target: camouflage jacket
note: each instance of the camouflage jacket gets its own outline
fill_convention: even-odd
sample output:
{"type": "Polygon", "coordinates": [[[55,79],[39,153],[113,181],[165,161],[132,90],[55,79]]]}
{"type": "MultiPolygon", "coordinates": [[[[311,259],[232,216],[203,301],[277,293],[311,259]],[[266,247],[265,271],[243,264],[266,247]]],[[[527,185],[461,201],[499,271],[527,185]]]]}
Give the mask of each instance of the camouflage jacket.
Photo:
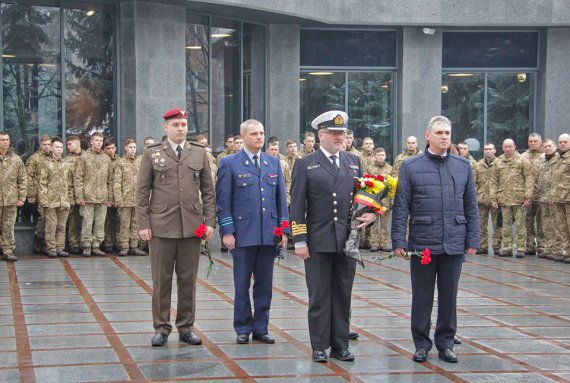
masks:
{"type": "Polygon", "coordinates": [[[9,148],[6,155],[0,155],[0,207],[7,207],[16,206],[17,200],[25,201],[27,192],[27,176],[24,164],[20,158],[9,148]]]}
{"type": "Polygon", "coordinates": [[[352,146],[351,148],[347,150],[347,152],[353,154],[358,157],[361,157],[362,153],[359,150],[352,146]]]}
{"type": "Polygon", "coordinates": [[[304,147],[299,150],[298,149],[297,154],[296,152],[297,157],[301,157],[301,158],[306,155],[310,153],[315,152],[315,151],[314,147],[311,151],[307,151],[305,147],[304,147]]]}
{"type": "Polygon", "coordinates": [[[216,165],[218,165],[221,159],[228,156],[233,154],[236,153],[232,150],[228,150],[226,147],[226,149],[218,154],[216,158],[216,165]]]}
{"type": "Polygon", "coordinates": [[[287,204],[289,205],[290,203],[290,199],[291,177],[291,169],[287,161],[283,160],[280,159],[280,163],[285,182],[285,187],[287,204]]]}
{"type": "Polygon", "coordinates": [[[409,158],[417,155],[423,152],[417,148],[416,147],[415,151],[408,151],[407,149],[397,156],[394,162],[392,169],[392,176],[397,177],[399,176],[400,169],[403,162],[404,161],[409,158]]]}
{"type": "MultiPolygon", "coordinates": [[[[64,159],[64,161],[68,164],[69,164],[70,169],[72,186],[74,185],[74,176],[76,168],[77,161],[80,156],[85,152],[81,151],[80,153],[68,153],[68,154],[64,159]]],[[[73,186],[73,191],[74,197],[70,202],[71,206],[73,206],[76,204],[75,199],[75,191],[73,186]]]]}
{"type": "Polygon", "coordinates": [[[129,157],[125,155],[115,162],[113,172],[113,191],[114,195],[113,200],[115,204],[120,207],[135,207],[135,199],[137,179],[140,167],[142,156],[129,157]]]}
{"type": "Polygon", "coordinates": [[[87,149],[82,155],[78,157],[74,174],[74,186],[76,202],[83,200],[87,203],[107,203],[112,197],[112,162],[109,156],[102,151],[96,153],[91,149],[87,149]]]}
{"type": "Polygon", "coordinates": [[[212,178],[212,179],[215,185],[217,178],[217,171],[218,167],[216,162],[216,158],[212,156],[214,155],[208,154],[208,157],[211,170],[212,178]]]}
{"type": "MultiPolygon", "coordinates": [[[[533,185],[538,175],[539,165],[543,162],[545,157],[544,153],[542,149],[536,150],[532,150],[528,149],[520,155],[529,161],[530,167],[531,175],[533,179],[533,185]]],[[[534,201],[534,195],[533,198],[534,201]]]]}
{"type": "Polygon", "coordinates": [[[534,193],[534,180],[530,171],[530,163],[516,151],[511,158],[506,158],[504,154],[497,158],[491,177],[490,190],[490,197],[492,201],[496,201],[499,205],[512,206],[522,204],[524,200],[531,200],[534,193]]]}
{"type": "MultiPolygon", "coordinates": [[[[392,166],[390,165],[386,162],[385,161],[383,165],[381,165],[375,162],[367,169],[367,173],[375,175],[381,174],[379,175],[386,176],[391,175],[392,170],[392,166]]],[[[386,197],[383,201],[383,205],[387,207],[390,210],[393,205],[393,198],[386,197]]]]}
{"type": "Polygon", "coordinates": [[[538,173],[535,182],[534,195],[533,200],[544,203],[550,202],[550,193],[552,181],[552,170],[556,165],[559,160],[559,156],[556,151],[550,158],[546,157],[538,164],[538,173]]]}
{"type": "Polygon", "coordinates": [[[362,167],[364,173],[370,173],[369,168],[374,164],[375,160],[375,155],[373,151],[372,154],[367,154],[367,153],[363,151],[360,156],[362,167]]]}
{"type": "Polygon", "coordinates": [[[570,149],[567,152],[561,153],[558,161],[552,168],[552,176],[550,196],[550,200],[553,202],[562,202],[566,203],[570,202],[570,149]]]}
{"type": "Polygon", "coordinates": [[[45,164],[50,157],[50,155],[45,153],[41,150],[39,150],[27,159],[26,164],[26,170],[28,178],[27,187],[27,198],[30,203],[35,203],[38,196],[38,192],[39,174],[42,168],[45,167],[45,164]]]}
{"type": "Polygon", "coordinates": [[[60,208],[67,209],[71,207],[71,202],[74,198],[73,185],[72,164],[61,158],[57,160],[50,155],[41,168],[39,174],[38,202],[41,207],[48,208],[60,208]]]}
{"type": "MultiPolygon", "coordinates": [[[[115,155],[111,157],[110,155],[109,157],[111,160],[111,178],[113,181],[114,177],[114,173],[117,166],[121,159],[119,155],[115,153],[115,155]]],[[[114,200],[115,194],[113,188],[114,190],[114,183],[112,180],[111,184],[110,195],[109,199],[112,201],[115,206],[116,204],[114,200]]]]}
{"type": "Polygon", "coordinates": [[[289,153],[289,151],[285,157],[285,161],[290,169],[292,170],[295,162],[298,158],[299,159],[303,157],[299,154],[299,151],[298,151],[294,153],[289,153]]]}
{"type": "Polygon", "coordinates": [[[477,162],[473,169],[475,186],[476,186],[477,200],[478,203],[485,206],[490,206],[492,201],[490,195],[490,188],[491,176],[494,169],[494,165],[496,164],[496,157],[493,157],[489,163],[483,158],[477,162]]]}

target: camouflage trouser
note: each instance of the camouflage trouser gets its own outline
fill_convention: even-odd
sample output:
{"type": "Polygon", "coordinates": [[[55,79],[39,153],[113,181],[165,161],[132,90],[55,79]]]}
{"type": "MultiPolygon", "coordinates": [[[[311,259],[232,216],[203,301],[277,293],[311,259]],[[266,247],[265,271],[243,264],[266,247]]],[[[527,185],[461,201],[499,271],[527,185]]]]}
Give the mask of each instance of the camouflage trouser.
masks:
{"type": "Polygon", "coordinates": [[[118,242],[119,220],[118,207],[113,207],[109,208],[108,207],[105,223],[104,235],[103,246],[111,248],[118,242]]]}
{"type": "Polygon", "coordinates": [[[94,204],[90,203],[80,207],[80,213],[83,219],[82,224],[82,229],[81,233],[83,248],[86,249],[98,248],[101,244],[104,238],[104,231],[107,208],[107,204],[94,204]]]}
{"type": "Polygon", "coordinates": [[[502,205],[501,208],[503,219],[502,235],[503,245],[503,249],[507,251],[512,251],[512,247],[514,243],[512,235],[513,227],[512,228],[513,218],[516,225],[516,241],[517,251],[525,251],[526,234],[525,217],[526,210],[521,205],[507,206],[502,205]]]}
{"type": "Polygon", "coordinates": [[[44,210],[42,207],[38,206],[37,210],[39,215],[36,225],[34,233],[34,237],[38,240],[43,241],[45,238],[45,223],[46,225],[45,219],[44,210]]]}
{"type": "Polygon", "coordinates": [[[68,232],[67,237],[70,248],[79,248],[81,245],[81,236],[82,222],[82,218],[80,214],[80,207],[81,206],[77,205],[72,206],[68,216],[68,221],[67,230],[68,232]]]}
{"type": "Polygon", "coordinates": [[[489,248],[488,243],[488,237],[489,215],[491,215],[492,226],[493,230],[493,244],[492,249],[500,249],[501,243],[501,230],[498,226],[497,220],[499,211],[498,209],[494,209],[487,205],[479,204],[480,222],[480,248],[487,249],[489,248]]]}
{"type": "Polygon", "coordinates": [[[555,249],[558,243],[560,243],[560,233],[554,222],[555,214],[554,205],[550,203],[540,203],[540,208],[539,212],[543,226],[540,235],[537,239],[539,252],[552,255],[556,255],[555,249]]]}
{"type": "Polygon", "coordinates": [[[59,251],[64,250],[67,219],[69,212],[69,208],[43,208],[43,215],[45,218],[45,231],[46,249],[48,252],[53,251],[59,251]]]}
{"type": "Polygon", "coordinates": [[[540,210],[540,206],[537,201],[532,201],[526,213],[526,230],[527,244],[526,248],[529,253],[535,253],[540,246],[539,239],[541,236],[543,229],[543,223],[541,219],[540,210]]]}
{"type": "Polygon", "coordinates": [[[6,206],[4,207],[0,207],[0,224],[2,228],[1,232],[0,243],[2,250],[5,254],[12,254],[15,247],[14,225],[16,221],[17,215],[17,206],[6,206]]]}
{"type": "Polygon", "coordinates": [[[371,248],[381,247],[382,248],[388,248],[388,224],[391,212],[387,211],[384,215],[377,214],[377,219],[375,223],[371,226],[370,231],[370,244],[371,248]]]}
{"type": "Polygon", "coordinates": [[[132,248],[136,248],[138,245],[138,232],[136,220],[136,213],[134,207],[126,207],[124,208],[118,208],[118,212],[120,219],[120,225],[118,238],[118,242],[122,250],[132,248]]]}
{"type": "Polygon", "coordinates": [[[554,216],[554,220],[553,224],[556,229],[559,233],[559,239],[555,245],[555,255],[563,255],[565,259],[570,259],[570,203],[553,203],[554,216]]]}

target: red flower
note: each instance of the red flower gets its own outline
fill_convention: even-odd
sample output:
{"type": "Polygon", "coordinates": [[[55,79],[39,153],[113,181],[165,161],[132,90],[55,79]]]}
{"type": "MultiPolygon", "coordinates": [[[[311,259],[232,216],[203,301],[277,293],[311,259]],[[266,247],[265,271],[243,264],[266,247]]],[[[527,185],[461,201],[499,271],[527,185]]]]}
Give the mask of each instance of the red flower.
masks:
{"type": "Polygon", "coordinates": [[[273,231],[273,234],[277,237],[279,237],[283,235],[283,229],[279,227],[275,227],[273,231]]]}
{"type": "Polygon", "coordinates": [[[365,185],[369,187],[373,187],[374,185],[375,184],[371,181],[367,180],[365,181],[365,185]]]}
{"type": "Polygon", "coordinates": [[[422,251],[420,255],[421,259],[421,264],[424,265],[431,263],[431,252],[429,248],[427,248],[422,251]]]}
{"type": "Polygon", "coordinates": [[[356,182],[355,184],[355,188],[358,189],[361,187],[361,183],[360,182],[356,182]]]}
{"type": "Polygon", "coordinates": [[[425,257],[430,258],[431,256],[431,252],[429,248],[426,248],[425,250],[421,252],[421,255],[425,257]]]}
{"type": "Polygon", "coordinates": [[[384,177],[383,176],[379,174],[378,176],[377,174],[375,178],[377,178],[375,179],[381,182],[385,181],[384,180],[384,177]]]}
{"type": "Polygon", "coordinates": [[[367,172],[366,174],[364,174],[363,178],[371,178],[371,174],[370,176],[367,172]]]}
{"type": "Polygon", "coordinates": [[[281,227],[285,229],[286,229],[290,227],[289,221],[286,220],[282,220],[281,223],[281,227]]]}
{"type": "Polygon", "coordinates": [[[206,236],[207,229],[205,224],[201,224],[195,231],[195,235],[200,238],[204,239],[206,236]]]}

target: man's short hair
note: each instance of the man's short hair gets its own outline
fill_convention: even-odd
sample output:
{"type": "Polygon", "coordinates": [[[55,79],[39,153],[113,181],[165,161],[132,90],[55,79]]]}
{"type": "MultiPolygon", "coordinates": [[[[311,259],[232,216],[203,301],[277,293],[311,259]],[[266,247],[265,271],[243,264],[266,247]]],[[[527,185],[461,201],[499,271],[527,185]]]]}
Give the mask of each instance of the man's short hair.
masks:
{"type": "Polygon", "coordinates": [[[462,141],[460,142],[458,142],[457,145],[464,145],[468,146],[468,144],[466,142],[462,141]]]}
{"type": "Polygon", "coordinates": [[[530,137],[535,138],[542,139],[541,135],[538,133],[534,132],[528,135],[530,136],[527,137],[532,138],[530,137]]]}
{"type": "Polygon", "coordinates": [[[144,142],[148,141],[149,140],[153,140],[154,142],[154,137],[150,136],[148,136],[144,138],[143,141],[144,142]]]}
{"type": "Polygon", "coordinates": [[[200,134],[195,137],[195,141],[198,141],[203,140],[208,138],[205,135],[201,134],[200,134]]]}
{"type": "Polygon", "coordinates": [[[495,144],[490,142],[488,142],[483,145],[485,146],[489,146],[490,145],[494,147],[492,148],[495,148],[495,144]]]}
{"type": "Polygon", "coordinates": [[[268,147],[272,147],[277,146],[278,148],[279,144],[278,141],[272,141],[268,142],[268,147]]]}
{"type": "Polygon", "coordinates": [[[108,147],[112,145],[116,145],[115,139],[110,137],[110,138],[105,139],[103,145],[104,148],[108,147]]]}
{"type": "Polygon", "coordinates": [[[55,143],[53,142],[58,142],[63,144],[63,142],[61,138],[57,136],[52,138],[51,139],[51,144],[55,143]]]}
{"type": "Polygon", "coordinates": [[[250,126],[253,126],[262,125],[260,121],[253,119],[249,119],[247,120],[246,120],[240,124],[240,134],[245,134],[247,130],[250,126]]]}
{"type": "Polygon", "coordinates": [[[286,146],[288,147],[289,145],[296,144],[296,141],[292,139],[288,139],[286,142],[286,146]]]}
{"type": "Polygon", "coordinates": [[[543,140],[543,144],[549,142],[551,142],[555,147],[557,146],[557,142],[550,138],[547,138],[543,140]]]}
{"type": "Polygon", "coordinates": [[[135,143],[136,145],[136,141],[132,138],[128,138],[124,141],[123,145],[124,147],[130,144],[131,144],[135,143]]]}
{"type": "Polygon", "coordinates": [[[9,133],[6,131],[0,131],[0,136],[9,136],[9,133]]]}
{"type": "Polygon", "coordinates": [[[309,131],[307,131],[306,133],[305,131],[304,138],[311,137],[313,137],[314,139],[315,135],[313,132],[309,131]]]}
{"type": "Polygon", "coordinates": [[[231,139],[233,140],[235,136],[233,135],[229,135],[225,137],[225,141],[223,142],[227,142],[231,139]]]}
{"type": "Polygon", "coordinates": [[[242,135],[236,135],[233,137],[234,141],[238,139],[241,140],[242,140],[244,139],[240,136],[242,135]]]}
{"type": "Polygon", "coordinates": [[[354,135],[354,131],[350,129],[349,128],[346,132],[346,135],[354,135]]]}
{"type": "Polygon", "coordinates": [[[375,149],[374,152],[377,153],[384,152],[385,154],[386,150],[382,147],[379,147],[375,149]]]}
{"type": "Polygon", "coordinates": [[[40,137],[40,142],[49,141],[53,140],[51,139],[53,138],[48,135],[49,134],[45,134],[40,137]]]}
{"type": "Polygon", "coordinates": [[[446,124],[451,128],[452,125],[451,122],[447,117],[443,116],[434,116],[429,120],[427,128],[427,131],[431,131],[436,123],[444,123],[446,124]]]}
{"type": "Polygon", "coordinates": [[[96,137],[100,137],[104,139],[104,136],[102,132],[96,131],[91,134],[91,138],[96,137]]]}
{"type": "Polygon", "coordinates": [[[269,137],[267,141],[268,143],[273,142],[278,142],[279,140],[279,138],[275,136],[270,136],[272,137],[269,137]]]}
{"type": "Polygon", "coordinates": [[[81,138],[79,136],[75,135],[71,135],[66,137],[66,143],[72,141],[81,141],[81,138]]]}
{"type": "Polygon", "coordinates": [[[370,137],[365,137],[364,139],[363,137],[363,142],[368,140],[372,141],[374,140],[370,137]]]}

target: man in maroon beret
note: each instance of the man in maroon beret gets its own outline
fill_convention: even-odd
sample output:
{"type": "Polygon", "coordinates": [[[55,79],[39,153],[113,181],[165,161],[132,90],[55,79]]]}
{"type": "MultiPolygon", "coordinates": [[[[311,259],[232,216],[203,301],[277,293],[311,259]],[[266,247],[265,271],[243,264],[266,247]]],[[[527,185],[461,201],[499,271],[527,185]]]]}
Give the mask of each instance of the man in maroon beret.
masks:
{"type": "Polygon", "coordinates": [[[150,145],[145,149],[139,171],[136,195],[137,205],[136,209],[139,234],[142,240],[150,241],[150,254],[153,285],[152,305],[153,323],[156,332],[151,341],[152,346],[161,346],[165,344],[172,329],[170,318],[171,294],[173,271],[177,270],[178,298],[176,323],[180,341],[195,345],[200,345],[203,341],[194,334],[193,327],[195,316],[195,296],[201,239],[196,236],[195,231],[202,223],[207,227],[206,237],[211,240],[216,222],[215,200],[214,187],[208,158],[204,147],[198,144],[186,141],[188,112],[175,107],[163,114],[166,137],[163,142],[150,145]]]}

